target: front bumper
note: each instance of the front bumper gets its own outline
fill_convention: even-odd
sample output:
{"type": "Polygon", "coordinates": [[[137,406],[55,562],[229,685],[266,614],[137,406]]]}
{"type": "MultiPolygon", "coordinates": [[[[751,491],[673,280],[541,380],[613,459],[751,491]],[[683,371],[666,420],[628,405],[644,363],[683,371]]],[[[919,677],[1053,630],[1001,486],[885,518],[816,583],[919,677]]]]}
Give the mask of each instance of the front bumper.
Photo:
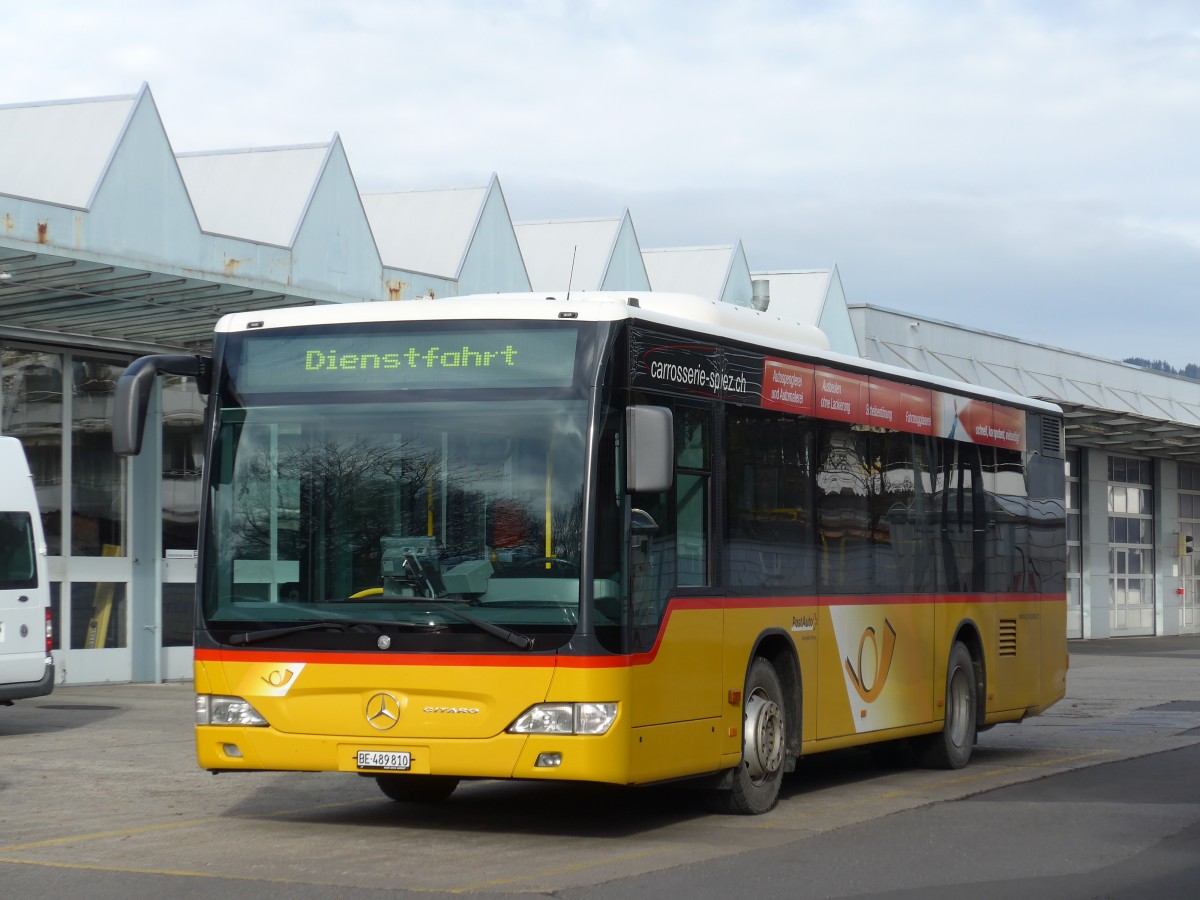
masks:
{"type": "Polygon", "coordinates": [[[201,767],[217,772],[244,771],[336,771],[375,775],[392,773],[357,767],[357,753],[362,750],[411,753],[411,768],[407,774],[500,779],[532,779],[630,784],[629,733],[619,722],[605,735],[525,735],[504,733],[483,739],[423,739],[284,734],[270,727],[196,726],[197,759],[201,767]],[[540,754],[560,754],[561,762],[555,767],[537,766],[540,754]]]}

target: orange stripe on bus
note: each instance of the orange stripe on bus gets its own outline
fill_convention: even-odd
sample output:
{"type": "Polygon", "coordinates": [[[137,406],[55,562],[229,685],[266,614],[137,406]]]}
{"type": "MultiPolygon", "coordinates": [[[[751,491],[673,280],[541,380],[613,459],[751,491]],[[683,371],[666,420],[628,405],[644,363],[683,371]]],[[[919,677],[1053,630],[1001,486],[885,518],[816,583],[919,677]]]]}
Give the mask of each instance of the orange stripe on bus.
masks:
{"type": "Polygon", "coordinates": [[[649,665],[657,657],[673,614],[696,610],[756,610],[856,606],[899,606],[940,604],[1065,603],[1065,595],[1003,594],[924,594],[899,596],[843,595],[818,597],[707,597],[675,598],[670,601],[651,650],[638,653],[602,655],[516,654],[508,653],[486,654],[420,653],[403,654],[339,651],[332,652],[217,648],[198,648],[193,652],[196,660],[214,662],[301,662],[331,665],[370,665],[520,668],[616,668],[649,665]]]}

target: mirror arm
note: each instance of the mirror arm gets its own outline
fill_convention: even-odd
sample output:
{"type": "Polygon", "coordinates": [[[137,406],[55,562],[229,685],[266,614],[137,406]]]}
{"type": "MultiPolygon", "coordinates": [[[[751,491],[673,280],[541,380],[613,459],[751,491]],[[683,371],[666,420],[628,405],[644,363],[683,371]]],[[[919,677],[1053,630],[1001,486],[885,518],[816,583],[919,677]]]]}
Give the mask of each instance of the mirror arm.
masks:
{"type": "Polygon", "coordinates": [[[194,377],[200,394],[210,393],[212,384],[212,359],[205,356],[160,354],[141,357],[128,365],[117,383],[114,405],[113,448],[117,456],[137,456],[141,450],[150,395],[156,376],[170,374],[194,377]]]}

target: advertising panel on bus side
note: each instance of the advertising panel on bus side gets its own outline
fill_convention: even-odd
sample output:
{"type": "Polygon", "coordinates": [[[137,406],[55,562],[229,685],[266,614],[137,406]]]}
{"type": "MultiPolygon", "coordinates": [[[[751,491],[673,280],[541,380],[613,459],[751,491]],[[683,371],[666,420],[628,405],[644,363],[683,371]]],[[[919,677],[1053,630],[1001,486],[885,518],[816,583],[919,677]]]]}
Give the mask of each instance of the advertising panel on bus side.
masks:
{"type": "Polygon", "coordinates": [[[825,420],[949,438],[953,440],[1020,451],[1026,449],[1026,411],[984,400],[817,364],[794,361],[682,337],[632,329],[630,341],[631,380],[634,387],[672,392],[795,413],[825,420]]]}

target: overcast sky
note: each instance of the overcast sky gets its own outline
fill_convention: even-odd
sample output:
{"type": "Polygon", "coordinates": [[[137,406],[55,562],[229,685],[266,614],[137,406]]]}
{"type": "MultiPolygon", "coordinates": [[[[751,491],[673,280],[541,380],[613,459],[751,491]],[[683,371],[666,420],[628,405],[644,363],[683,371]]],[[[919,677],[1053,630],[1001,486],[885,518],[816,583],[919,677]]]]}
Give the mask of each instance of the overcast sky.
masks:
{"type": "Polygon", "coordinates": [[[1100,2],[857,0],[848,2],[585,0],[355,0],[351,2],[154,2],[47,2],[4,4],[0,104],[131,93],[148,82],[175,151],[310,143],[340,133],[361,191],[481,186],[496,172],[515,221],[610,216],[629,208],[643,248],[743,243],[752,270],[838,267],[850,302],[876,304],[1110,358],[1145,356],[1183,365],[1200,359],[1200,3],[1149,0],[1100,2]]]}

